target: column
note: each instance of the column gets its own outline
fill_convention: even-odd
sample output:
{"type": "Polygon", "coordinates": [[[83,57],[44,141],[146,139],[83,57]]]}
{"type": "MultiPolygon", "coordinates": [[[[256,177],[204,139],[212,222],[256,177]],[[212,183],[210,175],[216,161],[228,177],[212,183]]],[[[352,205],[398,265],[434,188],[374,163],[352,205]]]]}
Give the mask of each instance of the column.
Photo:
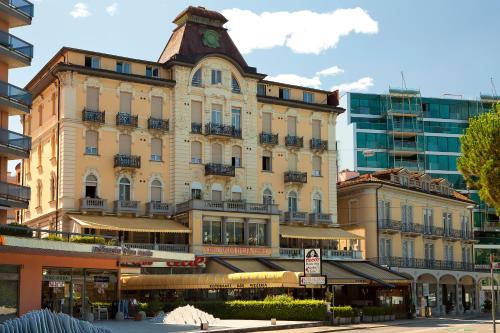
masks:
{"type": "Polygon", "coordinates": [[[455,290],[456,294],[455,297],[456,303],[454,313],[457,314],[462,313],[463,308],[462,305],[461,301],[462,299],[462,292],[461,287],[457,281],[457,284],[455,284],[455,290]]]}
{"type": "Polygon", "coordinates": [[[442,311],[442,302],[443,298],[442,291],[442,286],[438,283],[437,282],[436,293],[436,315],[440,315],[443,314],[442,311]]]}

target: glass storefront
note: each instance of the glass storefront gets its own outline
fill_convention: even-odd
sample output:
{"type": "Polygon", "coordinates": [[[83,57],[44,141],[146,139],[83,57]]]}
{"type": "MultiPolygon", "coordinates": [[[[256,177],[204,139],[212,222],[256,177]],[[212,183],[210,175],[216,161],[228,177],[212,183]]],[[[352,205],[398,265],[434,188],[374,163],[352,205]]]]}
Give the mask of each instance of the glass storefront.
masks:
{"type": "Polygon", "coordinates": [[[19,298],[19,266],[15,265],[0,265],[0,323],[6,320],[17,316],[18,312],[19,298]]]}

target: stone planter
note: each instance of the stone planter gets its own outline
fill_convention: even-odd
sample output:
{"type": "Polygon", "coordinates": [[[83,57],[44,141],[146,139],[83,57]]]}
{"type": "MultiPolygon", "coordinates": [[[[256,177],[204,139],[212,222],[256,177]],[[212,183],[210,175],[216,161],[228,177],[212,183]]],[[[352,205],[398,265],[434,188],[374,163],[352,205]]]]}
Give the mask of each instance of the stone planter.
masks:
{"type": "Polygon", "coordinates": [[[373,316],[365,315],[363,315],[362,320],[364,322],[372,322],[373,320],[373,316]]]}
{"type": "Polygon", "coordinates": [[[338,317],[334,317],[332,323],[334,325],[339,325],[339,318],[338,317]]]}
{"type": "Polygon", "coordinates": [[[145,312],[143,311],[139,311],[136,316],[136,317],[139,316],[141,321],[146,319],[147,317],[145,312]]]}
{"type": "Polygon", "coordinates": [[[122,312],[117,312],[115,315],[115,320],[120,321],[124,320],[124,313],[122,312]]]}
{"type": "Polygon", "coordinates": [[[340,317],[339,320],[340,324],[343,325],[350,323],[350,318],[344,317],[340,317]]]}
{"type": "Polygon", "coordinates": [[[352,317],[352,323],[355,324],[359,324],[360,322],[360,316],[354,316],[356,317],[352,317]]]}

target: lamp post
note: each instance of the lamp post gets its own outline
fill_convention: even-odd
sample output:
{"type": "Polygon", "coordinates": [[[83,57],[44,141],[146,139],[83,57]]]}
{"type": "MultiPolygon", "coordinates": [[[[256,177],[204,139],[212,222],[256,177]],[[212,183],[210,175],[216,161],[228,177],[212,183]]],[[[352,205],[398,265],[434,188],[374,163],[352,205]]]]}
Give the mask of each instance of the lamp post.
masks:
{"type": "Polygon", "coordinates": [[[494,263],[494,255],[490,253],[490,271],[491,287],[492,307],[492,315],[493,329],[493,333],[496,333],[496,307],[495,292],[494,273],[493,275],[494,268],[498,263],[494,263]]]}

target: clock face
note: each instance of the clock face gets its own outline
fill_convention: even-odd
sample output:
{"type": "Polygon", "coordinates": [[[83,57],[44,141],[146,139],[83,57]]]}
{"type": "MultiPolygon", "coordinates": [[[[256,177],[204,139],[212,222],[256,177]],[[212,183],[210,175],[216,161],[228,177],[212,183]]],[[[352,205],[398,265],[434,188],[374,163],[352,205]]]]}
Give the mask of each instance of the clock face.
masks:
{"type": "Polygon", "coordinates": [[[203,43],[204,45],[212,48],[216,48],[220,46],[219,39],[219,35],[216,31],[212,30],[206,30],[203,34],[203,43]]]}

